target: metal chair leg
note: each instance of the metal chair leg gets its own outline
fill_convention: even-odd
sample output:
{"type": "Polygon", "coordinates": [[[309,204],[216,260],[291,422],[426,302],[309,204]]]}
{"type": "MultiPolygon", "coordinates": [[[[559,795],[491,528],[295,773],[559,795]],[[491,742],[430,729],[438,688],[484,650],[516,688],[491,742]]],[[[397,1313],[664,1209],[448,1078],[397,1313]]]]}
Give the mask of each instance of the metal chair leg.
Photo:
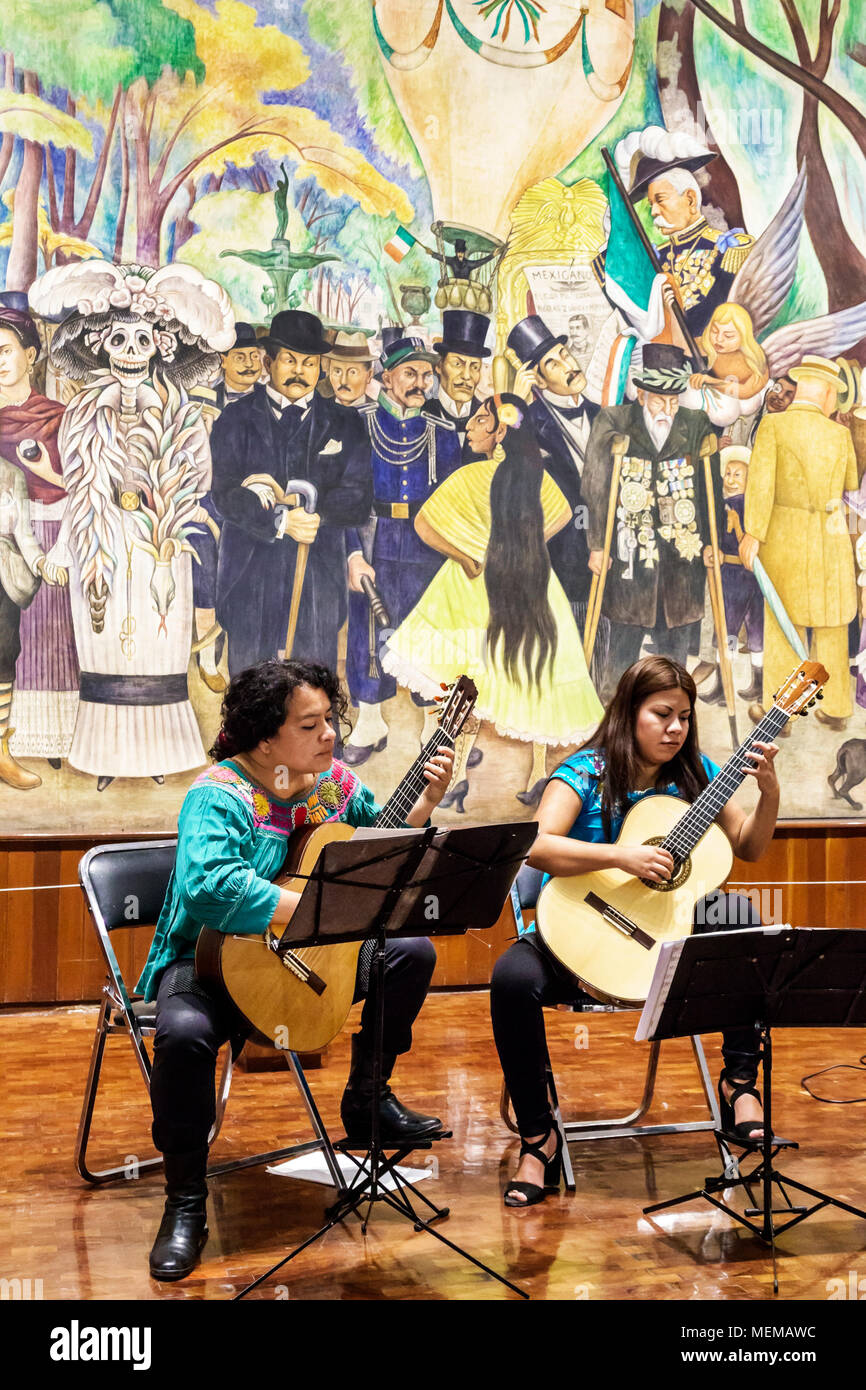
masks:
{"type": "Polygon", "coordinates": [[[209,1147],[214,1143],[220,1132],[231,1087],[233,1072],[232,1044],[229,1042],[217,1092],[215,1119],[208,1140],[209,1147]]]}
{"type": "Polygon", "coordinates": [[[568,1141],[558,1099],[552,1067],[548,1055],[547,1064],[547,1080],[552,1112],[555,1124],[562,1137],[562,1169],[567,1191],[573,1192],[575,1188],[575,1180],[568,1147],[568,1141]]]}
{"type": "MultiPolygon", "coordinates": [[[[117,1006],[108,992],[104,990],[97,1022],[75,1147],[74,1158],[76,1170],[84,1180],[94,1185],[98,1185],[130,1176],[130,1163],[94,1172],[87,1165],[87,1149],[107,1038],[113,1032],[126,1032],[130,1030],[113,1028],[110,1022],[111,1010],[117,1006]]],[[[146,1078],[149,1083],[149,1064],[140,1036],[136,1038],[129,1032],[140,1065],[143,1052],[146,1066],[146,1078]]],[[[162,1165],[162,1156],[135,1161],[137,1172],[162,1165]]]]}

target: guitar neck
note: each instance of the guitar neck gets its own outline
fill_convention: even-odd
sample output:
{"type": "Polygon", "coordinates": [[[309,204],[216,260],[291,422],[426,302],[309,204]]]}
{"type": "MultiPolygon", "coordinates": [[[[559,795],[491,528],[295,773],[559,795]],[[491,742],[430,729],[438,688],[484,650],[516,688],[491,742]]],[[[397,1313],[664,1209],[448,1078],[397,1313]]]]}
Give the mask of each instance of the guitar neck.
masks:
{"type": "Polygon", "coordinates": [[[662,846],[679,862],[685,860],[714,821],[724,806],[743,781],[752,764],[747,754],[756,741],[769,743],[773,741],[788,722],[790,715],[775,704],[760,722],[752,734],[741,744],[718,774],[706,787],[663,841],[662,846]]]}
{"type": "Polygon", "coordinates": [[[426,787],[427,783],[424,774],[425,763],[443,747],[454,747],[454,738],[439,726],[420,753],[380,812],[374,823],[375,828],[395,828],[404,824],[409,813],[426,787]]]}

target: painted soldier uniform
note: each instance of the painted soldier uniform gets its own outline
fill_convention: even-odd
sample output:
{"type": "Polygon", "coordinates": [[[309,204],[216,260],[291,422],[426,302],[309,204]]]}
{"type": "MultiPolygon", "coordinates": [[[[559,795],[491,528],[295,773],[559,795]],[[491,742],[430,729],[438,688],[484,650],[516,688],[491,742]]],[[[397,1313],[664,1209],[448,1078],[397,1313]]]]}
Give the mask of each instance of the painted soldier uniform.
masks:
{"type": "Polygon", "coordinates": [[[741,228],[722,232],[710,226],[703,216],[696,223],[681,232],[674,233],[658,250],[661,270],[671,276],[679,286],[686,320],[692,335],[697,338],[704,332],[715,309],[728,300],[733,280],[747,257],[755,239],[741,228]]]}
{"type": "MultiPolygon", "coordinates": [[[[444,557],[426,545],[415,532],[414,518],[440,482],[462,465],[461,448],[457,429],[443,421],[434,421],[423,408],[403,410],[383,392],[375,409],[362,408],[360,413],[369,429],[372,467],[373,523],[365,540],[358,530],[347,533],[348,553],[362,551],[376,573],[376,586],[388,612],[391,628],[396,628],[410,612],[442,564],[444,557]]],[[[382,671],[375,648],[375,636],[368,604],[363,611],[353,604],[348,636],[346,676],[353,703],[378,704],[396,694],[396,680],[382,671]]]]}

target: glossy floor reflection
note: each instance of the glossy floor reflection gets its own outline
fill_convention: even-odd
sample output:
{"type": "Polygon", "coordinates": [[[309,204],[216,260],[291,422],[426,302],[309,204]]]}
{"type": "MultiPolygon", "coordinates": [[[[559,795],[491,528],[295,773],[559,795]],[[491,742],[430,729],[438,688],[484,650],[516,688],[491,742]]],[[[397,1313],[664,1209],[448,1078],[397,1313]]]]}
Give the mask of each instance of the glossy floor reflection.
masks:
{"type": "MultiPolygon", "coordinates": [[[[412,1161],[438,1165],[438,1176],[422,1186],[429,1197],[452,1208],[442,1233],[525,1288],[534,1299],[765,1299],[772,1296],[770,1260],[760,1242],[703,1203],[643,1218],[641,1206],[697,1187],[717,1166],[715,1144],[708,1133],[572,1144],[577,1189],[522,1212],[502,1207],[501,1189],[516,1163],[517,1142],[498,1119],[500,1076],[490,1032],[487,994],[469,993],[431,995],[418,1023],[414,1052],[399,1063],[394,1088],[406,1101],[446,1119],[455,1136],[412,1161]]],[[[4,1101],[4,1159],[0,1188],[0,1278],[42,1279],[45,1299],[226,1299],[318,1228],[330,1191],[251,1169],[216,1179],[211,1183],[210,1237],[201,1266],[183,1283],[158,1285],[147,1274],[147,1256],[163,1207],[157,1175],[92,1190],[73,1171],[72,1156],[96,1010],[78,1008],[0,1015],[0,1062],[4,1101]]],[[[386,1208],[378,1208],[365,1238],[355,1218],[333,1231],[253,1295],[265,1299],[507,1299],[515,1296],[386,1208]]],[[[800,1076],[837,1062],[855,1063],[864,1050],[861,1032],[778,1031],[775,1039],[776,1127],[803,1146],[779,1164],[791,1176],[860,1206],[866,1205],[862,1107],[818,1104],[799,1089],[800,1076]]],[[[566,1116],[621,1112],[639,1097],[646,1050],[630,1041],[637,1014],[578,1016],[553,1010],[547,1014],[552,1054],[566,1116]]],[[[781,1298],[825,1300],[837,1281],[864,1264],[866,1222],[826,1209],[780,1239],[781,1298]]],[[[288,1074],[237,1075],[214,1158],[229,1158],[308,1139],[305,1116],[288,1074]]],[[[91,1153],[94,1167],[148,1156],[149,1113],[146,1095],[125,1039],[110,1040],[91,1153]]],[[[687,1041],[664,1044],[652,1119],[702,1119],[699,1082],[687,1041]]],[[[347,1067],[350,1025],[309,1080],[326,1123],[335,1127],[347,1067]]],[[[843,1099],[866,1094],[866,1073],[843,1072],[821,1082],[823,1094],[843,1099]]],[[[718,1038],[705,1040],[712,1073],[716,1073],[718,1038]]]]}

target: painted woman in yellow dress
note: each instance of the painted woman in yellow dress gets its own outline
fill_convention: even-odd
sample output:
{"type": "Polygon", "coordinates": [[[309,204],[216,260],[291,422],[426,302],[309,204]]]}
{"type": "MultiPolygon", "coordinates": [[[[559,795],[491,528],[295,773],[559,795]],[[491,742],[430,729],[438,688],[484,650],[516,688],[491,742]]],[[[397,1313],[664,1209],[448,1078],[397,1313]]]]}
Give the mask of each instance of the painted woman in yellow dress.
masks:
{"type": "MultiPolygon", "coordinates": [[[[491,721],[501,736],[534,743],[533,767],[528,786],[545,777],[545,748],[580,743],[597,724],[603,710],[589,676],[581,642],[566,594],[551,568],[546,542],[571,521],[571,509],[556,483],[548,476],[529,421],[524,421],[525,401],[505,393],[488,399],[468,421],[467,435],[471,449],[481,457],[457,470],[434,492],[415,518],[415,528],[424,542],[447,558],[411,613],[388,641],[382,664],[401,684],[430,699],[441,692],[441,686],[466,672],[478,685],[477,717],[491,721]]],[[[468,784],[465,773],[471,747],[463,747],[448,801],[462,812],[468,784]]]]}

